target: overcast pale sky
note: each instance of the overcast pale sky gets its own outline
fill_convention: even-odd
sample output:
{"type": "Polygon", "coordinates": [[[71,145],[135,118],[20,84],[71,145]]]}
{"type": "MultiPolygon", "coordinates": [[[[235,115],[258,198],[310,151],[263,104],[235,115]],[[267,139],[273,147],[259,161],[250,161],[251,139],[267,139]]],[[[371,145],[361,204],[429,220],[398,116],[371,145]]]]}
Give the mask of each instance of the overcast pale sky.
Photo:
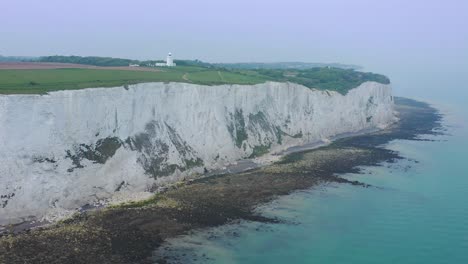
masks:
{"type": "Polygon", "coordinates": [[[436,72],[442,69],[450,69],[464,74],[468,68],[468,1],[460,0],[390,0],[386,1],[368,0],[289,0],[285,1],[263,0],[237,0],[233,1],[209,0],[186,1],[178,0],[65,0],[0,0],[0,55],[92,55],[144,59],[163,58],[168,51],[172,51],[176,58],[199,59],[211,62],[264,61],[295,61],[352,63],[396,77],[400,83],[405,72],[436,72]]]}

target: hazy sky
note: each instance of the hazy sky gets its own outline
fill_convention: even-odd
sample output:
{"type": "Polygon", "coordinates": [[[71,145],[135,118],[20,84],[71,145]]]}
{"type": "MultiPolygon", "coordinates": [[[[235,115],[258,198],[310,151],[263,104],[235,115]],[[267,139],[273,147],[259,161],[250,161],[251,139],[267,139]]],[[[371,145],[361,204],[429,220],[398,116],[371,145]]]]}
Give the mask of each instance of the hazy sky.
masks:
{"type": "Polygon", "coordinates": [[[386,0],[323,0],[319,1],[293,0],[278,1],[270,0],[240,0],[232,1],[196,0],[190,1],[172,0],[168,1],[146,0],[0,0],[0,55],[92,55],[144,59],[161,59],[169,51],[173,52],[176,58],[199,59],[211,62],[260,61],[286,61],[337,62],[357,64],[395,77],[398,83],[404,82],[403,74],[410,72],[414,74],[436,72],[449,69],[460,74],[467,72],[468,66],[468,0],[386,0]]]}

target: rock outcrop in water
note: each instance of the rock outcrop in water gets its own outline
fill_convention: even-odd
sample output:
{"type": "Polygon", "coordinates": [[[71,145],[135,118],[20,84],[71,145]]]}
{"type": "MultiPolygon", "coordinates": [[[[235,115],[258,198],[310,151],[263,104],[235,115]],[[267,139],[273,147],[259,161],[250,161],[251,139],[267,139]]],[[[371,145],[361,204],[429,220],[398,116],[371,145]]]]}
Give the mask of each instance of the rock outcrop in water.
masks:
{"type": "Polygon", "coordinates": [[[242,158],[252,157],[298,145],[326,140],[331,137],[341,134],[385,127],[394,121],[393,102],[390,86],[368,81],[344,95],[335,92],[312,90],[301,85],[270,82],[251,86],[234,85],[204,86],[182,83],[147,83],[121,87],[52,92],[46,95],[5,95],[0,97],[0,224],[47,217],[123,193],[134,193],[144,191],[198,172],[220,168],[242,158]]]}

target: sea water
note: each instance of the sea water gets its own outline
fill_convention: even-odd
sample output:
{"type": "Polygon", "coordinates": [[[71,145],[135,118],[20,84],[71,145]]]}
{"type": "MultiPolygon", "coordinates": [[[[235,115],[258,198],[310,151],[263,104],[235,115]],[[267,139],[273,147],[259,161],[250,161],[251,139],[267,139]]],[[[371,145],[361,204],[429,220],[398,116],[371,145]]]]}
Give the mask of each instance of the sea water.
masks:
{"type": "Polygon", "coordinates": [[[377,167],[363,167],[363,173],[340,175],[346,178],[367,183],[373,186],[369,188],[344,184],[330,184],[284,196],[273,202],[257,209],[263,214],[284,220],[279,224],[268,224],[243,221],[239,223],[196,231],[190,235],[170,240],[168,244],[173,255],[180,257],[179,261],[194,263],[462,263],[468,263],[468,125],[467,121],[468,107],[457,103],[466,101],[456,96],[453,104],[437,105],[445,116],[443,122],[448,131],[445,136],[422,136],[435,141],[419,141],[397,140],[391,142],[385,146],[398,152],[406,158],[395,163],[385,163],[377,167]]]}

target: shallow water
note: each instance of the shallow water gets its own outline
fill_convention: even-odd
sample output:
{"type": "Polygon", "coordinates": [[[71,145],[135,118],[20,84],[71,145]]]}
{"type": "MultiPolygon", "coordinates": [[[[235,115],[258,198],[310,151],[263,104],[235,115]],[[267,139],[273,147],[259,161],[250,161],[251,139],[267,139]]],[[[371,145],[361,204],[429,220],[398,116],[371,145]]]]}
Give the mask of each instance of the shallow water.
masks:
{"type": "Polygon", "coordinates": [[[342,177],[367,183],[377,187],[366,188],[344,184],[332,184],[282,197],[276,201],[258,209],[264,214],[286,220],[281,224],[268,224],[244,222],[197,231],[190,235],[170,240],[168,250],[162,251],[166,254],[179,257],[178,261],[185,263],[368,263],[468,263],[468,175],[467,171],[468,153],[468,125],[465,117],[468,112],[468,107],[452,107],[445,111],[444,123],[448,129],[448,135],[424,137],[437,141],[417,141],[397,140],[388,144],[387,148],[398,151],[406,159],[390,164],[386,163],[379,167],[364,167],[364,174],[346,174],[342,177]]]}

